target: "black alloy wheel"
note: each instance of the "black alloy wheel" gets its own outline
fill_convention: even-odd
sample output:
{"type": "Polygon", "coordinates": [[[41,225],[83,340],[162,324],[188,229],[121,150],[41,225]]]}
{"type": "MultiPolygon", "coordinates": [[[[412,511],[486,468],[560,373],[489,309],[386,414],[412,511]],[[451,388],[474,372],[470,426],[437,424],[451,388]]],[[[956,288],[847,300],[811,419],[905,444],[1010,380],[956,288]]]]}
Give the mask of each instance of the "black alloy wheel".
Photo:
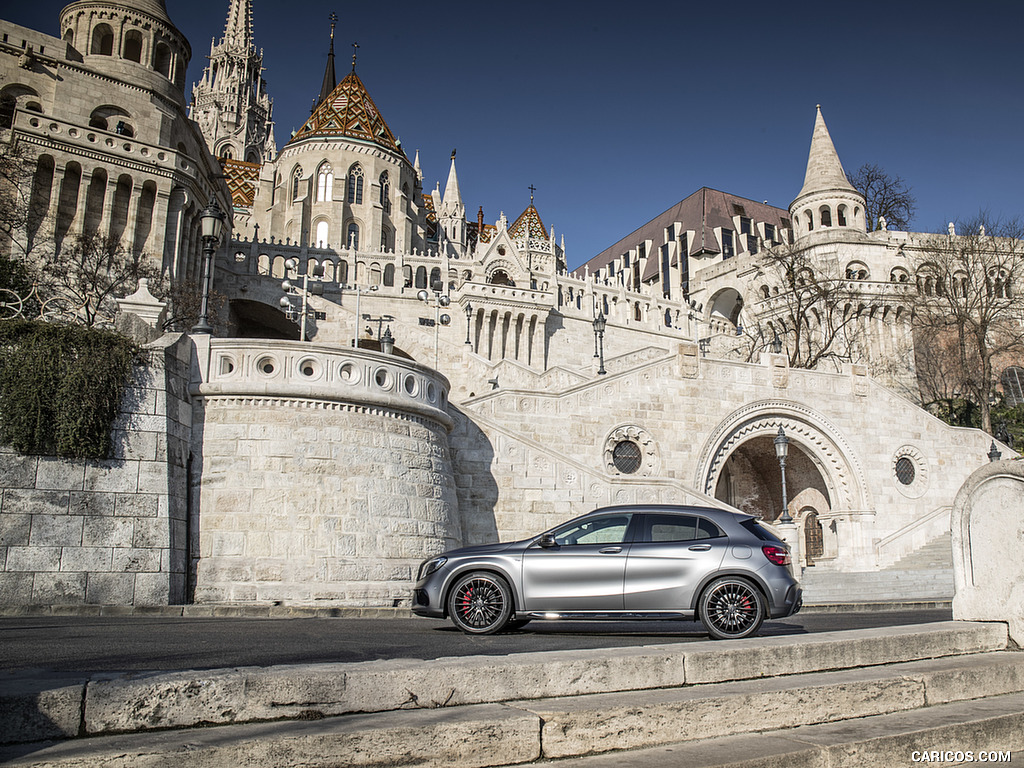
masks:
{"type": "Polygon", "coordinates": [[[702,594],[699,603],[699,613],[701,621],[713,639],[736,639],[754,635],[760,627],[766,615],[765,601],[759,590],[746,580],[734,577],[722,577],[712,582],[702,594]]]}
{"type": "Polygon", "coordinates": [[[505,628],[512,614],[512,600],[511,591],[504,579],[494,574],[483,572],[472,572],[459,578],[449,593],[448,602],[448,613],[455,625],[464,632],[470,634],[492,634],[505,628]]]}

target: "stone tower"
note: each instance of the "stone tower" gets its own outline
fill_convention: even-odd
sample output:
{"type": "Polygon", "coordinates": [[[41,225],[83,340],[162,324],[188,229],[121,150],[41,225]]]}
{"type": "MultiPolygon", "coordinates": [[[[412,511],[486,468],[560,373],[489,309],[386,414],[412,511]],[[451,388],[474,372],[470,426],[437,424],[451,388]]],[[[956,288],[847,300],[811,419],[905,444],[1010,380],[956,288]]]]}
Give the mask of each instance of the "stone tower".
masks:
{"type": "Polygon", "coordinates": [[[795,239],[815,231],[833,228],[845,228],[865,233],[865,198],[849,183],[818,105],[804,182],[800,192],[789,207],[795,239]]]}
{"type": "Polygon", "coordinates": [[[276,147],[273,133],[272,106],[262,74],[262,51],[257,52],[253,42],[251,0],[231,0],[224,33],[219,43],[212,41],[208,64],[201,80],[193,89],[190,117],[200,125],[211,152],[218,158],[260,165],[276,156],[276,147]]]}
{"type": "Polygon", "coordinates": [[[438,210],[438,219],[441,230],[444,234],[444,239],[455,254],[460,256],[465,254],[467,239],[467,228],[465,214],[465,207],[459,186],[455,162],[455,150],[452,151],[450,170],[443,197],[438,210]]]}

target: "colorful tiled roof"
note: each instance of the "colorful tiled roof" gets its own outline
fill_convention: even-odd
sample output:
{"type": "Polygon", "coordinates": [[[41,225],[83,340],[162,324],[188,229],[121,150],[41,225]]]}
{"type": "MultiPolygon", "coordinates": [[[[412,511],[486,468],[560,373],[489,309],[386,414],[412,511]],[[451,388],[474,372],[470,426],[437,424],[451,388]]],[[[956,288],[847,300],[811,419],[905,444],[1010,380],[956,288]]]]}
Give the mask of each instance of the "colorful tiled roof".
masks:
{"type": "Polygon", "coordinates": [[[234,208],[251,208],[254,201],[259,174],[260,165],[256,164],[229,159],[222,159],[221,163],[226,177],[226,182],[232,197],[234,208]]]}
{"type": "Polygon", "coordinates": [[[525,235],[534,238],[540,238],[547,239],[548,235],[537,210],[531,201],[531,203],[509,228],[509,235],[515,238],[525,235]]]}
{"type": "Polygon", "coordinates": [[[363,83],[353,70],[342,80],[326,99],[321,101],[305,124],[298,130],[288,143],[312,137],[346,137],[374,143],[388,150],[404,155],[396,138],[376,108],[363,83]]]}

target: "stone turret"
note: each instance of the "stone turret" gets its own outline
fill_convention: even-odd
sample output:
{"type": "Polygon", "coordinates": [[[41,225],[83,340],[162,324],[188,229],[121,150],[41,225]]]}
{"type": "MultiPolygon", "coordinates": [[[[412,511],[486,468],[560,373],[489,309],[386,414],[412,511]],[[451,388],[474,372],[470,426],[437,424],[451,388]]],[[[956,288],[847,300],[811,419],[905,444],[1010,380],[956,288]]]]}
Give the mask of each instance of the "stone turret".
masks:
{"type": "Polygon", "coordinates": [[[832,228],[847,228],[854,231],[865,232],[865,198],[849,183],[818,105],[803,188],[789,207],[795,237],[799,238],[815,231],[832,228]]]}
{"type": "Polygon", "coordinates": [[[438,212],[438,219],[447,240],[459,255],[464,254],[467,241],[467,229],[465,215],[465,208],[459,186],[455,162],[455,150],[451,156],[451,164],[449,174],[444,193],[438,212]]]}

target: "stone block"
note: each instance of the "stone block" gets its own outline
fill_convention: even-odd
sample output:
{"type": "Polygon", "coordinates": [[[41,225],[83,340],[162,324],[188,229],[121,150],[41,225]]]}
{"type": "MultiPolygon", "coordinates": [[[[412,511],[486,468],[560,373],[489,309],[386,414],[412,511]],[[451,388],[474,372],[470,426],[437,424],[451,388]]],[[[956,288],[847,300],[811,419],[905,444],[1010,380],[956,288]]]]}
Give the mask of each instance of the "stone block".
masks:
{"type": "Polygon", "coordinates": [[[156,549],[141,549],[131,548],[125,549],[115,548],[113,552],[111,570],[120,573],[140,573],[159,572],[161,563],[160,550],[156,549]]]}
{"type": "Polygon", "coordinates": [[[29,543],[31,516],[26,514],[9,513],[5,511],[0,516],[0,546],[6,547],[11,546],[27,546],[29,543]]]}
{"type": "Polygon", "coordinates": [[[91,572],[107,572],[111,571],[112,551],[111,547],[66,547],[62,548],[60,571],[91,572]]]}
{"type": "Polygon", "coordinates": [[[97,492],[73,491],[70,494],[70,503],[69,507],[71,514],[86,516],[109,516],[114,514],[114,494],[97,492]]]}
{"type": "Polygon", "coordinates": [[[41,489],[64,490],[83,490],[84,484],[86,467],[83,462],[74,460],[51,457],[39,457],[35,488],[41,489]]]}
{"type": "Polygon", "coordinates": [[[4,490],[3,513],[22,513],[32,515],[68,515],[69,503],[69,493],[65,491],[39,490],[29,489],[10,489],[4,490]]]}
{"type": "Polygon", "coordinates": [[[73,738],[77,736],[82,720],[82,704],[84,697],[85,682],[12,680],[3,682],[3,691],[0,695],[0,742],[9,744],[48,740],[73,738]]]}
{"type": "Polygon", "coordinates": [[[131,460],[107,460],[90,462],[86,465],[83,483],[83,489],[91,491],[118,492],[135,493],[139,486],[139,466],[140,462],[131,460]]]}
{"type": "Polygon", "coordinates": [[[152,518],[137,518],[134,522],[134,532],[132,546],[136,548],[157,548],[168,547],[170,539],[169,524],[168,519],[152,518]]]}
{"type": "Polygon", "coordinates": [[[48,572],[55,572],[59,570],[61,547],[25,546],[10,546],[8,550],[6,565],[7,571],[48,572]]]}
{"type": "Polygon", "coordinates": [[[136,574],[129,573],[94,573],[87,574],[86,602],[90,604],[128,606],[133,605],[136,574]]]}
{"type": "Polygon", "coordinates": [[[3,485],[7,488],[15,488],[30,489],[36,487],[38,458],[33,456],[24,456],[14,453],[0,453],[0,478],[3,478],[3,485]]]}
{"type": "Polygon", "coordinates": [[[31,546],[47,547],[80,546],[82,543],[83,517],[63,515],[36,515],[32,517],[31,529],[29,542],[31,546]]]}
{"type": "Polygon", "coordinates": [[[118,548],[131,548],[134,535],[134,521],[130,519],[100,517],[100,518],[84,518],[82,541],[83,546],[108,546],[118,548]]]}
{"type": "Polygon", "coordinates": [[[138,573],[135,578],[134,605],[145,606],[168,605],[170,601],[170,585],[167,573],[138,573]]]}
{"type": "Polygon", "coordinates": [[[33,584],[32,602],[36,604],[53,605],[79,604],[85,602],[87,574],[82,573],[61,572],[63,573],[36,573],[33,584]]]}
{"type": "Polygon", "coordinates": [[[11,572],[0,572],[0,605],[31,605],[32,599],[33,574],[29,572],[11,572]]]}

